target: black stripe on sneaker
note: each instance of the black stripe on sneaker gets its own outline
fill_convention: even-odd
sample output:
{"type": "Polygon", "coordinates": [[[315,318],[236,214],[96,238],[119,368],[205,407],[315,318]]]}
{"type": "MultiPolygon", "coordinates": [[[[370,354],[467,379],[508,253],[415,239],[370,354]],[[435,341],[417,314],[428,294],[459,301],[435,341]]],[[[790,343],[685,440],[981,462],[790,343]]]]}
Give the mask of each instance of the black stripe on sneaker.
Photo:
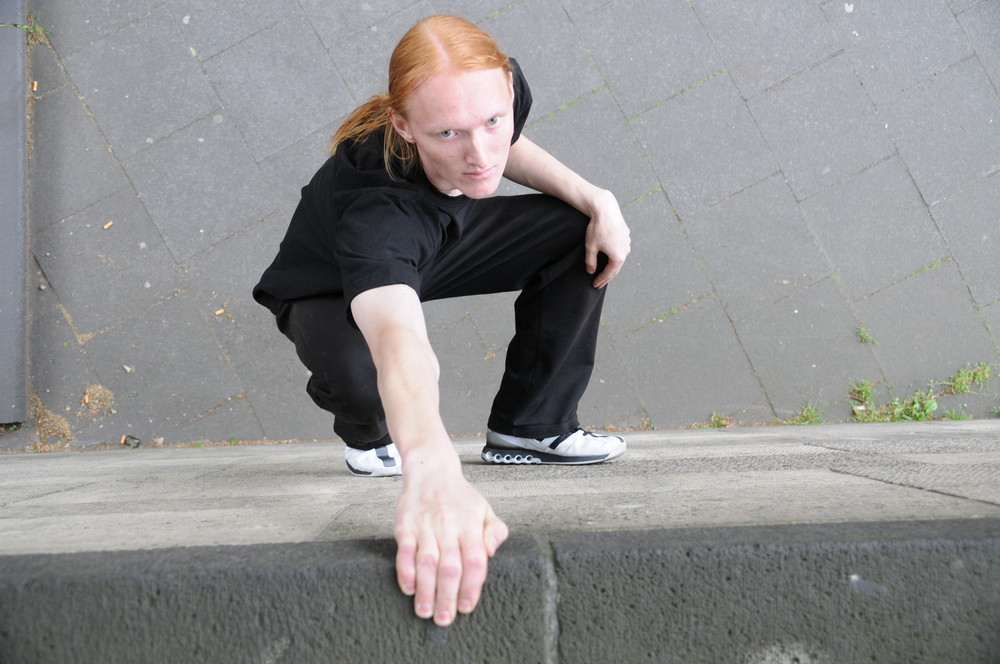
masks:
{"type": "Polygon", "coordinates": [[[382,461],[384,467],[395,467],[396,463],[394,458],[390,455],[386,446],[383,446],[375,449],[377,457],[382,461]]]}
{"type": "Polygon", "coordinates": [[[579,428],[570,431],[557,437],[549,446],[549,449],[555,450],[562,442],[576,433],[576,432],[580,430],[579,428]]]}

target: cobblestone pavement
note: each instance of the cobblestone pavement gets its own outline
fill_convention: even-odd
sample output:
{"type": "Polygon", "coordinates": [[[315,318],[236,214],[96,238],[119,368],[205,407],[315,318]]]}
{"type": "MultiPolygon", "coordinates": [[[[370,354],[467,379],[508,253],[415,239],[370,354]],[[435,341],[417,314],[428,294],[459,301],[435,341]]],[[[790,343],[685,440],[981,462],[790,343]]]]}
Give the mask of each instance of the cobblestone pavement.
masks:
{"type": "MultiPolygon", "coordinates": [[[[634,254],[609,291],[595,376],[579,412],[584,423],[597,426],[675,428],[723,415],[745,424],[790,417],[810,403],[830,422],[849,419],[851,382],[872,380],[877,402],[907,396],[968,366],[997,362],[1000,326],[1000,3],[991,0],[776,1],[676,0],[638,3],[615,0],[337,1],[28,0],[28,8],[51,33],[28,54],[29,80],[38,81],[30,105],[29,359],[32,400],[46,426],[0,436],[0,447],[21,447],[43,436],[85,445],[132,435],[144,440],[332,439],[331,421],[305,394],[306,371],[249,290],[276,251],[302,186],[324,159],[327,139],[347,112],[383,86],[390,49],[410,24],[432,13],[461,13],[488,30],[523,67],[536,101],[525,133],[589,179],[616,192],[633,232],[634,254]]],[[[483,431],[511,332],[512,295],[433,303],[426,313],[442,368],[442,407],[448,428],[459,436],[483,431]]],[[[995,418],[1000,382],[995,378],[972,393],[939,398],[939,410],[995,418]]]]}

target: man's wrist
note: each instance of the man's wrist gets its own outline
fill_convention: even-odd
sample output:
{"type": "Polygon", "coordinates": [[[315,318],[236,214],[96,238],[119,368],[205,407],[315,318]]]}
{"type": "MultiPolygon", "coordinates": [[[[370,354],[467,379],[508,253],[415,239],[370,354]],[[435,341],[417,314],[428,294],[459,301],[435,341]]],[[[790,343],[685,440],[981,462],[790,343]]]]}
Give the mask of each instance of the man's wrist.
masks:
{"type": "Polygon", "coordinates": [[[444,443],[427,441],[402,452],[404,476],[412,474],[422,474],[430,472],[438,474],[456,473],[461,475],[461,463],[451,442],[449,438],[444,443]]]}

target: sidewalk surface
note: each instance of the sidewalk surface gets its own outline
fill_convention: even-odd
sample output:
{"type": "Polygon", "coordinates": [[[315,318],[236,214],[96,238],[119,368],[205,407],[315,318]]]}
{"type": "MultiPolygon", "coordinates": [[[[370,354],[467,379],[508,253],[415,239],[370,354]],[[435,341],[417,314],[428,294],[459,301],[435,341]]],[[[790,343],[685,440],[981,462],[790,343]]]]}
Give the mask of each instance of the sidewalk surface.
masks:
{"type": "MultiPolygon", "coordinates": [[[[671,429],[707,420],[714,413],[745,424],[783,420],[812,403],[828,422],[849,420],[851,381],[872,380],[879,402],[905,397],[968,366],[998,361],[1000,301],[1000,3],[990,0],[923,0],[736,3],[725,0],[638,2],[587,0],[323,2],[315,0],[255,0],[243,2],[28,0],[27,8],[50,33],[28,54],[30,101],[28,315],[31,403],[43,426],[0,435],[0,448],[22,449],[37,441],[84,446],[132,435],[143,441],[326,440],[333,436],[331,419],[305,395],[306,371],[249,291],[276,251],[302,187],[324,160],[326,142],[347,112],[384,86],[390,49],[410,24],[434,12],[459,12],[483,26],[521,63],[536,99],[525,133],[590,180],[614,190],[633,231],[633,256],[609,290],[595,375],[579,413],[586,426],[671,429]]],[[[428,304],[426,317],[442,367],[442,404],[446,425],[456,437],[482,433],[512,330],[511,295],[428,304]]],[[[995,378],[972,394],[941,399],[938,410],[994,419],[1000,384],[995,378]]]]}
{"type": "MultiPolygon", "coordinates": [[[[465,439],[456,442],[468,479],[478,487],[516,535],[754,526],[1000,519],[1000,424],[981,422],[764,428],[735,431],[646,432],[629,435],[630,449],[623,459],[602,465],[571,467],[497,467],[480,461],[481,440],[465,439]]],[[[348,475],[339,444],[304,443],[287,445],[121,450],[0,457],[0,555],[110,551],[180,547],[391,539],[394,510],[401,486],[401,478],[361,479],[348,475]]]]}

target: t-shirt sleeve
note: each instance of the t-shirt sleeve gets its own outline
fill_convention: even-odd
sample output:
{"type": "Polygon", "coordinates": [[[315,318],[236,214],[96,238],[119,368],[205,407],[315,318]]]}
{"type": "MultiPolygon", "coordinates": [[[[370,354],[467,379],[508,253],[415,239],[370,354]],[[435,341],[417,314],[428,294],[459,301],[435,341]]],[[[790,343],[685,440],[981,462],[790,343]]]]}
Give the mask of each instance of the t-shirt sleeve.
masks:
{"type": "Polygon", "coordinates": [[[365,194],[353,202],[344,212],[338,224],[336,244],[336,260],[341,272],[345,302],[350,303],[358,294],[377,287],[398,284],[407,285],[420,293],[420,268],[429,257],[438,243],[433,225],[426,223],[421,215],[410,209],[407,201],[384,191],[365,194]]]}
{"type": "Polygon", "coordinates": [[[511,141],[512,144],[517,141],[526,122],[529,114],[532,103],[532,98],[529,86],[518,63],[515,59],[510,58],[510,62],[513,75],[514,97],[514,130],[511,141]]]}

